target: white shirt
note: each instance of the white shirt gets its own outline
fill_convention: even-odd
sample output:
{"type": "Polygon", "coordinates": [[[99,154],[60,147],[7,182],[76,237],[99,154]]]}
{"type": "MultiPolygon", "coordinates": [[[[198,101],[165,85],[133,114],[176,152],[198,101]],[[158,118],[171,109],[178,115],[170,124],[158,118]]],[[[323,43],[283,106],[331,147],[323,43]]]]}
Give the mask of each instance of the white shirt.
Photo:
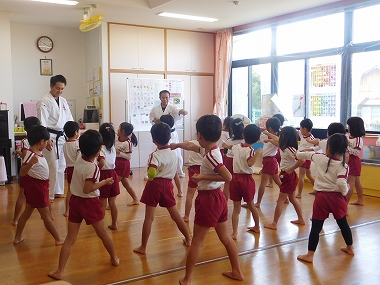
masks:
{"type": "Polygon", "coordinates": [[[229,132],[227,131],[222,131],[221,134],[221,136],[218,142],[217,143],[217,144],[220,149],[224,149],[222,145],[224,141],[225,143],[229,138],[229,132]]]}
{"type": "Polygon", "coordinates": [[[24,149],[28,150],[30,147],[30,145],[27,139],[28,138],[25,138],[21,140],[21,150],[25,150],[24,149]]]}
{"type": "Polygon", "coordinates": [[[295,148],[291,147],[287,147],[284,151],[280,149],[281,158],[280,167],[281,170],[284,171],[289,168],[293,166],[296,162],[296,159],[294,155],[297,151],[295,148]]]}
{"type": "Polygon", "coordinates": [[[93,198],[98,197],[100,193],[99,188],[87,194],[86,195],[83,191],[86,180],[90,180],[96,183],[99,181],[99,176],[100,172],[98,166],[92,161],[87,160],[82,156],[75,161],[74,170],[70,187],[70,191],[73,195],[84,198],[93,198]]]}
{"type": "Polygon", "coordinates": [[[190,142],[195,144],[195,145],[199,146],[200,150],[200,152],[196,153],[198,152],[190,151],[189,153],[188,160],[188,164],[192,166],[195,165],[201,165],[202,163],[203,155],[201,154],[205,152],[205,151],[202,147],[201,149],[199,142],[196,140],[191,140],[190,142]]]}
{"type": "Polygon", "coordinates": [[[79,141],[77,138],[76,140],[69,141],[71,140],[66,141],[63,147],[64,154],[66,163],[66,167],[73,167],[78,157],[80,156],[79,141]]]}
{"type": "Polygon", "coordinates": [[[116,150],[114,146],[112,146],[110,150],[107,149],[105,145],[102,145],[100,152],[99,157],[100,158],[104,159],[104,165],[102,169],[103,170],[108,170],[115,169],[116,154],[116,150]]]}
{"type": "MultiPolygon", "coordinates": [[[[228,145],[234,145],[242,143],[244,143],[244,140],[243,139],[239,140],[234,140],[231,138],[229,138],[225,143],[228,145]]],[[[228,149],[228,151],[226,155],[226,156],[231,158],[233,157],[233,153],[232,153],[231,149],[228,149]]]]}
{"type": "Polygon", "coordinates": [[[348,168],[347,164],[342,165],[342,160],[331,159],[324,154],[315,154],[312,152],[297,152],[297,158],[311,160],[315,163],[317,172],[317,177],[314,184],[314,190],[318,191],[331,192],[341,192],[345,196],[348,192],[347,178],[348,176],[348,168]],[[327,166],[330,159],[330,163],[328,167],[327,166]]]}
{"type": "MultiPolygon", "coordinates": [[[[48,128],[54,129],[59,131],[63,130],[64,125],[68,121],[73,121],[73,118],[67,102],[65,98],[59,96],[59,107],[53,96],[49,93],[42,97],[42,98],[37,104],[37,115],[40,120],[42,125],[48,128]]],[[[55,134],[50,134],[53,135],[55,138],[55,134]]]]}
{"type": "Polygon", "coordinates": [[[272,139],[263,133],[261,133],[260,137],[260,141],[264,143],[262,154],[262,157],[272,157],[276,155],[278,150],[278,146],[275,145],[269,142],[264,142],[264,140],[272,139]]]}
{"type": "Polygon", "coordinates": [[[154,106],[150,112],[149,116],[150,122],[154,123],[153,122],[154,117],[155,118],[160,119],[161,116],[164,115],[168,114],[172,116],[173,117],[175,122],[179,120],[180,119],[182,115],[178,114],[181,109],[170,104],[166,105],[165,111],[162,111],[161,103],[160,105],[154,106]]]}
{"type": "MultiPolygon", "coordinates": [[[[218,173],[219,168],[223,166],[222,156],[219,149],[217,145],[215,145],[211,150],[204,155],[200,169],[200,173],[203,174],[214,175],[218,175],[217,171],[218,173]]],[[[213,190],[218,188],[222,186],[224,182],[225,181],[222,181],[202,180],[198,182],[198,190],[213,190]]]]}
{"type": "Polygon", "coordinates": [[[324,139],[319,141],[317,146],[315,146],[312,148],[315,152],[319,152],[320,151],[325,154],[326,154],[327,148],[327,143],[328,139],[324,139]]]}
{"type": "Polygon", "coordinates": [[[303,136],[300,130],[298,132],[300,139],[300,143],[299,148],[300,152],[301,150],[313,148],[314,146],[313,144],[306,141],[306,138],[310,138],[308,139],[313,140],[315,139],[313,135],[311,133],[307,136],[303,136]]]}
{"type": "Polygon", "coordinates": [[[350,155],[359,156],[360,153],[363,147],[363,138],[361,137],[352,137],[349,135],[347,135],[348,143],[348,150],[350,155]]]}
{"type": "Polygon", "coordinates": [[[163,147],[163,148],[155,150],[154,152],[150,154],[148,161],[148,167],[153,167],[157,169],[157,176],[154,178],[162,178],[173,179],[177,171],[177,155],[175,151],[171,150],[169,145],[167,145],[163,147]]]}
{"type": "Polygon", "coordinates": [[[48,180],[49,178],[49,168],[46,160],[42,154],[38,154],[28,149],[25,156],[23,160],[23,165],[28,163],[33,156],[37,156],[38,158],[38,162],[33,165],[28,172],[28,175],[36,179],[43,180],[48,180]]]}
{"type": "Polygon", "coordinates": [[[117,149],[121,152],[118,154],[116,154],[116,157],[119,157],[130,160],[131,159],[132,149],[133,146],[132,143],[129,138],[125,141],[120,141],[118,138],[115,142],[115,149],[117,149]]]}
{"type": "Polygon", "coordinates": [[[234,145],[232,148],[233,156],[233,172],[239,174],[253,174],[254,172],[254,166],[248,166],[248,162],[246,162],[254,156],[254,151],[252,148],[241,143],[241,144],[234,145]]]}

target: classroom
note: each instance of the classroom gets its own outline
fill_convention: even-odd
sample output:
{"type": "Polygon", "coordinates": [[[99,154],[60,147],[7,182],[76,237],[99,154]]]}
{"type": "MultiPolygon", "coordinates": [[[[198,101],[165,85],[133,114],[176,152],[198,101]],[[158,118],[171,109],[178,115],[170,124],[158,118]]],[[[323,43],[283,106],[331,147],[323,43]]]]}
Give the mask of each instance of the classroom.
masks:
{"type": "MultiPolygon", "coordinates": [[[[172,128],[177,134],[180,142],[198,139],[199,132],[196,126],[197,120],[207,114],[214,114],[222,120],[229,116],[241,120],[245,127],[251,124],[268,129],[266,123],[275,114],[282,114],[285,119],[283,127],[300,129],[298,146],[302,148],[301,121],[312,120],[311,134],[317,144],[329,138],[328,127],[332,123],[341,123],[349,134],[353,127],[351,118],[361,120],[366,134],[348,137],[348,145],[356,136],[362,145],[354,150],[362,173],[353,176],[348,173],[349,196],[346,219],[351,229],[355,255],[339,250],[346,241],[332,215],[324,222],[313,264],[296,259],[307,251],[310,229],[315,226],[312,220],[315,195],[310,195],[319,169],[315,162],[311,162],[310,171],[294,170],[304,183],[295,197],[303,212],[303,224],[289,223],[297,218],[297,206],[284,204],[276,231],[270,225],[278,204],[280,187],[274,183],[266,187],[262,202],[257,208],[260,219],[260,234],[248,229],[256,225],[249,209],[241,208],[237,232],[233,225],[236,214],[235,201],[227,199],[228,215],[228,231],[232,233],[244,281],[232,280],[221,273],[231,268],[226,250],[217,239],[220,233],[213,228],[208,232],[192,275],[192,284],[380,284],[377,267],[380,248],[374,238],[380,227],[378,210],[380,203],[380,94],[380,40],[379,27],[380,0],[365,0],[260,1],[196,0],[71,1],[73,6],[34,0],[8,0],[0,2],[1,73],[0,82],[0,198],[2,208],[0,216],[2,264],[0,271],[1,284],[178,284],[185,273],[189,248],[182,244],[181,227],[176,228],[166,208],[157,207],[145,256],[135,251],[142,237],[141,231],[147,214],[144,201],[127,207],[142,196],[148,180],[147,165],[157,144],[152,141],[150,111],[159,104],[165,110],[160,90],[169,90],[168,105],[180,110],[172,128]],[[80,135],[90,129],[100,130],[104,123],[112,123],[117,139],[121,122],[132,123],[137,143],[129,155],[130,175],[120,185],[120,194],[116,200],[118,211],[118,228],[114,226],[111,211],[105,210],[104,223],[120,260],[120,266],[112,266],[102,244],[91,227],[82,224],[61,281],[55,281],[47,275],[58,266],[61,246],[54,246],[37,212],[32,215],[24,230],[25,241],[13,243],[17,227],[11,224],[20,189],[19,177],[22,160],[16,152],[26,135],[23,121],[30,116],[37,116],[40,100],[51,88],[51,77],[62,74],[67,81],[60,93],[74,121],[78,122],[80,135]],[[163,11],[210,18],[202,21],[160,16],[163,11]],[[128,187],[136,191],[133,197],[128,187]]],[[[177,150],[182,158],[179,176],[174,186],[175,209],[183,217],[186,212],[186,199],[189,176],[188,171],[193,152],[185,149],[177,150]]],[[[53,223],[62,238],[66,237],[68,224],[66,200],[68,185],[65,177],[62,192],[50,198],[53,223]]],[[[252,168],[256,188],[255,202],[263,179],[263,159],[260,150],[266,143],[254,142],[252,148],[258,154],[252,168]]],[[[193,206],[185,224],[192,238],[194,231],[195,211],[193,206]]]]}

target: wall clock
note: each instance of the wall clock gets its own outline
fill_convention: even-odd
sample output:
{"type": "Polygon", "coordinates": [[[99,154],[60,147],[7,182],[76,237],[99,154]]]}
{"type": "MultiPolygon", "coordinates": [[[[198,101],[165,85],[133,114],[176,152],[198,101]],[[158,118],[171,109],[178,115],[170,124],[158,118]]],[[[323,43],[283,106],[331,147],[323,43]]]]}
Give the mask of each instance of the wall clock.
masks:
{"type": "Polygon", "coordinates": [[[46,36],[42,36],[38,38],[37,42],[37,46],[40,51],[45,53],[50,52],[53,48],[53,43],[52,39],[46,36]]]}

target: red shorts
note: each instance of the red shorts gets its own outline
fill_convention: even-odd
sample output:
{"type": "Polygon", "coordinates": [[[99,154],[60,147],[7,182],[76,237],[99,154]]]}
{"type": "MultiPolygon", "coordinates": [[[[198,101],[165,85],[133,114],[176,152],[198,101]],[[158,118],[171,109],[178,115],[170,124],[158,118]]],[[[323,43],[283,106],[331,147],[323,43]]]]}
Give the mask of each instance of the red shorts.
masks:
{"type": "Polygon", "coordinates": [[[115,170],[111,169],[112,170],[101,170],[100,172],[100,176],[99,181],[112,177],[114,179],[114,183],[110,185],[105,185],[99,188],[100,192],[100,197],[103,198],[115,197],[120,194],[120,190],[118,176],[115,170]]]}
{"type": "Polygon", "coordinates": [[[20,176],[19,179],[19,184],[20,188],[25,188],[25,185],[27,185],[29,177],[30,176],[26,175],[24,176],[20,176]]]}
{"type": "Polygon", "coordinates": [[[235,174],[235,172],[232,176],[232,180],[230,182],[229,194],[232,201],[239,201],[243,198],[244,202],[249,202],[253,201],[255,193],[255,181],[252,176],[252,174],[235,174]]]}
{"type": "Polygon", "coordinates": [[[307,168],[305,169],[310,169],[311,164],[311,160],[307,160],[299,167],[307,168]]]}
{"type": "Polygon", "coordinates": [[[261,173],[264,174],[273,175],[278,174],[278,163],[275,156],[265,156],[267,157],[263,157],[262,163],[263,165],[261,173]]]}
{"type": "Polygon", "coordinates": [[[233,173],[233,158],[229,157],[226,156],[225,158],[225,162],[224,164],[227,169],[228,169],[231,174],[233,173]]]}
{"type": "Polygon", "coordinates": [[[172,207],[176,205],[176,201],[174,197],[174,193],[173,189],[174,187],[171,179],[161,178],[155,178],[151,181],[147,182],[143,191],[140,201],[145,204],[149,206],[156,207],[158,203],[161,207],[165,207],[167,208],[172,207]]]}
{"type": "Polygon", "coordinates": [[[348,163],[349,169],[348,175],[356,176],[360,176],[361,174],[362,163],[360,158],[357,156],[353,155],[349,155],[349,159],[348,163]]]}
{"type": "Polygon", "coordinates": [[[200,174],[200,165],[193,165],[188,167],[188,187],[191,188],[197,188],[198,184],[198,183],[192,180],[192,176],[195,174],[200,174]]]}
{"type": "Polygon", "coordinates": [[[31,177],[29,175],[25,175],[27,176],[24,176],[24,182],[28,182],[24,184],[24,191],[26,199],[26,203],[31,204],[29,205],[33,208],[43,208],[49,206],[50,203],[49,198],[49,180],[42,180],[31,177]]]}
{"type": "Polygon", "coordinates": [[[71,184],[72,178],[74,167],[67,167],[66,170],[66,176],[68,184],[71,184]]]}
{"type": "Polygon", "coordinates": [[[195,200],[195,215],[194,224],[207,227],[215,227],[219,223],[226,222],[228,218],[228,209],[226,200],[225,196],[222,191],[218,188],[213,190],[198,190],[198,194],[195,200]]]}
{"type": "Polygon", "coordinates": [[[280,151],[281,151],[279,147],[275,156],[275,157],[277,161],[279,165],[281,161],[281,155],[280,151]]]}
{"type": "Polygon", "coordinates": [[[98,197],[94,198],[84,198],[72,195],[69,202],[69,216],[68,221],[75,223],[81,223],[84,218],[87,225],[95,224],[103,219],[104,215],[103,208],[102,210],[102,205],[98,197]]]}
{"type": "Polygon", "coordinates": [[[130,175],[130,160],[119,157],[117,157],[115,163],[115,170],[118,176],[128,178],[130,175]]]}
{"type": "Polygon", "coordinates": [[[280,191],[281,193],[292,194],[295,190],[297,186],[298,182],[298,177],[295,171],[291,172],[293,173],[288,174],[284,171],[281,171],[279,176],[282,183],[280,187],[280,191]]]}
{"type": "Polygon", "coordinates": [[[334,219],[339,220],[346,216],[347,212],[347,207],[346,198],[339,192],[325,192],[317,191],[314,202],[313,206],[313,210],[312,219],[320,220],[324,220],[328,218],[330,212],[334,215],[334,219]]]}

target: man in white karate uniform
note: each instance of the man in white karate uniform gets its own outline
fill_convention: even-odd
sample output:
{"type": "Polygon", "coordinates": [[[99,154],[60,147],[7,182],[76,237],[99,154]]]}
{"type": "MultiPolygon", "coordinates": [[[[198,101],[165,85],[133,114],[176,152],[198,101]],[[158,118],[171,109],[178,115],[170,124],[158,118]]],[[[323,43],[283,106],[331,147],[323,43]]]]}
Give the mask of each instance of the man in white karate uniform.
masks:
{"type": "Polygon", "coordinates": [[[55,198],[64,197],[64,173],[66,166],[63,150],[63,146],[65,142],[65,138],[63,134],[63,127],[67,121],[73,121],[73,117],[69,108],[69,106],[65,98],[61,97],[61,95],[66,85],[66,80],[64,76],[60,75],[57,75],[50,78],[50,92],[43,96],[37,104],[37,115],[41,122],[41,124],[47,128],[50,134],[50,140],[48,140],[47,147],[43,150],[43,154],[48,163],[49,169],[49,178],[50,182],[49,197],[52,202],[55,198]]]}

